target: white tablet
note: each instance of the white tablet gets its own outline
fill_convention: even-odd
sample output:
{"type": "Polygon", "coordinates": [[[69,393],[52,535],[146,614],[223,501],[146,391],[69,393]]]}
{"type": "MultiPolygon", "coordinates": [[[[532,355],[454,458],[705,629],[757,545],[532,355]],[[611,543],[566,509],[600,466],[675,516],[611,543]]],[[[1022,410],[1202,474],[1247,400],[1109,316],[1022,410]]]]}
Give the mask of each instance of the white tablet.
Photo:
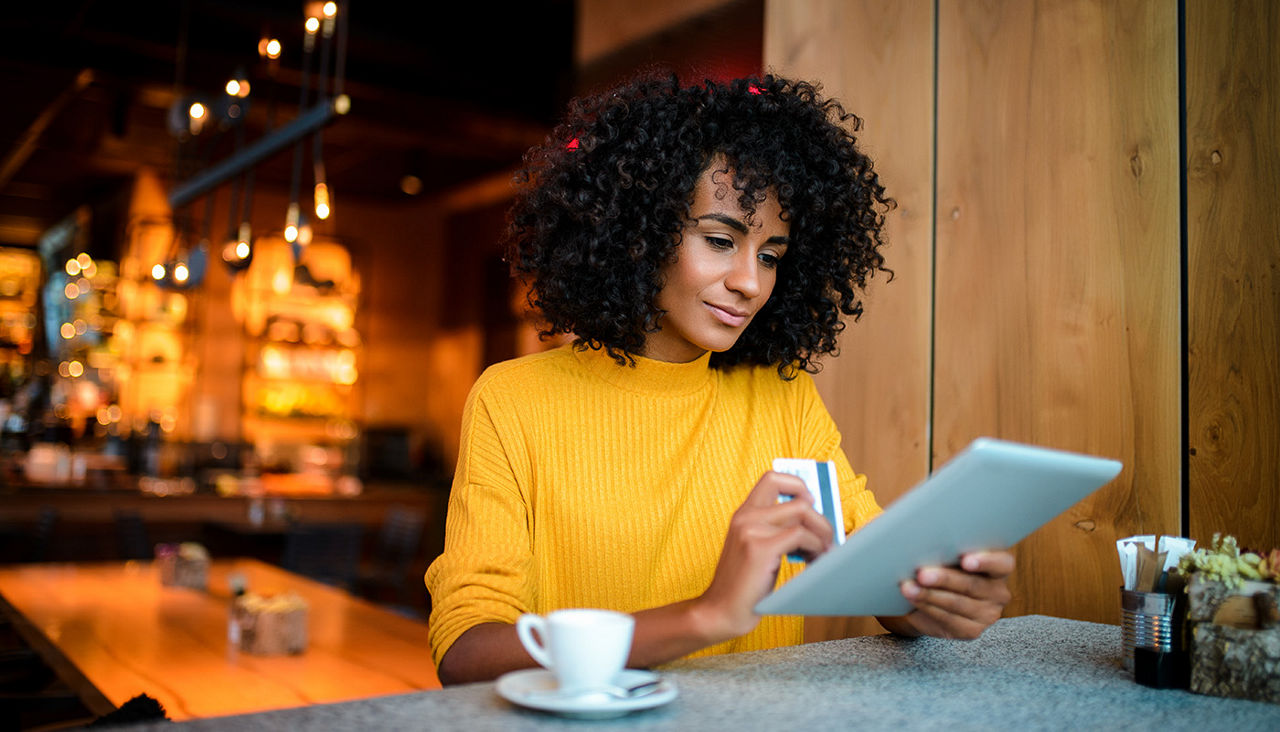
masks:
{"type": "Polygon", "coordinates": [[[801,573],[760,601],[754,609],[760,614],[842,616],[903,615],[913,608],[900,593],[900,583],[912,577],[919,566],[955,564],[961,554],[976,550],[1008,548],[1118,475],[1123,465],[1119,461],[980,437],[921,483],[893,503],[882,514],[810,564],[801,573]]]}

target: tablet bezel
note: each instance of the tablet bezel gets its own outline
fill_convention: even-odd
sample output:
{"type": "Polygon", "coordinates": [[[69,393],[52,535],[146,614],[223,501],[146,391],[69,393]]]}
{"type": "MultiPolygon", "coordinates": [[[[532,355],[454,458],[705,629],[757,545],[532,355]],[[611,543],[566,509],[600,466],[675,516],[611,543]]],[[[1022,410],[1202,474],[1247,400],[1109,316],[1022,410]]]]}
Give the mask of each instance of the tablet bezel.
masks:
{"type": "Polygon", "coordinates": [[[913,609],[898,587],[921,566],[954,564],[961,554],[976,550],[1008,548],[1115,478],[1123,467],[1119,461],[981,436],[870,522],[759,602],[754,611],[764,615],[879,616],[903,615],[913,609]]]}

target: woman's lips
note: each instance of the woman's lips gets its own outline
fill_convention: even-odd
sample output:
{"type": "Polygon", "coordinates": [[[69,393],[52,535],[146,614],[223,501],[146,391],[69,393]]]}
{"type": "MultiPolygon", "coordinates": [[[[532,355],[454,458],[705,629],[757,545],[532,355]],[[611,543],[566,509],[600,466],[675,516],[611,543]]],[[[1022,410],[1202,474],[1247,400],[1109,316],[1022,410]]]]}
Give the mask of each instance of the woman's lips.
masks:
{"type": "Polygon", "coordinates": [[[721,323],[731,327],[741,327],[747,323],[748,319],[748,313],[735,309],[717,305],[710,303],[704,303],[721,323]]]}

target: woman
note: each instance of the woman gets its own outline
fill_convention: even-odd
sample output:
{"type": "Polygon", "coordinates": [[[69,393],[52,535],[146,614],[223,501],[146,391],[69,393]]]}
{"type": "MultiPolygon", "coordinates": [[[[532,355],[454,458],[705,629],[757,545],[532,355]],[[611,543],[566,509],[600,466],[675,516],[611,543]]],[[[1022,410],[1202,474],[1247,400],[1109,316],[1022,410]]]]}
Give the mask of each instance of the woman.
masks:
{"type": "MultiPolygon", "coordinates": [[[[774,457],[835,460],[848,532],[858,529],[881,510],[842,452],[838,433],[809,376],[819,356],[835,351],[842,316],[860,316],[859,291],[883,265],[881,227],[891,202],[851,132],[859,121],[807,83],[769,77],[682,88],[674,81],[641,80],[571,105],[570,115],[543,146],[528,153],[520,193],[511,212],[509,258],[548,325],[544,334],[574,334],[574,344],[490,367],[474,385],[465,410],[460,457],[448,511],[445,551],[428,570],[433,653],[444,683],[484,680],[531,664],[511,625],[520,614],[569,607],[605,607],[635,614],[636,626],[629,666],[646,667],[694,653],[742,651],[803,642],[802,618],[755,616],[754,603],[799,569],[786,554],[818,555],[832,544],[831,528],[807,501],[780,502],[778,497],[808,495],[800,479],[768,471],[774,457]]],[[[902,589],[915,608],[908,616],[880,620],[893,633],[973,638],[995,620],[1009,597],[1005,582],[1014,560],[1006,551],[964,556],[960,568],[923,567],[902,589]]]]}

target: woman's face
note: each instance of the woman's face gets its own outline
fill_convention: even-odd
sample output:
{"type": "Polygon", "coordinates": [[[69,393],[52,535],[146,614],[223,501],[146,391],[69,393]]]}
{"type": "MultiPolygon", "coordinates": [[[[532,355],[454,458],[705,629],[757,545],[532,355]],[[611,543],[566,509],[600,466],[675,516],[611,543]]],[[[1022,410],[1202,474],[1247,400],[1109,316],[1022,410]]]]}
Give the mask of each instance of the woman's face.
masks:
{"type": "Polygon", "coordinates": [[[668,362],[690,362],[708,351],[723,352],[731,348],[770,296],[775,283],[779,261],[787,249],[790,224],[780,218],[781,207],[773,194],[757,205],[751,221],[738,203],[738,192],[732,187],[733,175],[723,160],[715,160],[703,173],[695,188],[689,216],[674,260],[663,268],[664,285],[657,297],[657,306],[666,312],[658,322],[660,330],[647,336],[642,356],[668,362]]]}

